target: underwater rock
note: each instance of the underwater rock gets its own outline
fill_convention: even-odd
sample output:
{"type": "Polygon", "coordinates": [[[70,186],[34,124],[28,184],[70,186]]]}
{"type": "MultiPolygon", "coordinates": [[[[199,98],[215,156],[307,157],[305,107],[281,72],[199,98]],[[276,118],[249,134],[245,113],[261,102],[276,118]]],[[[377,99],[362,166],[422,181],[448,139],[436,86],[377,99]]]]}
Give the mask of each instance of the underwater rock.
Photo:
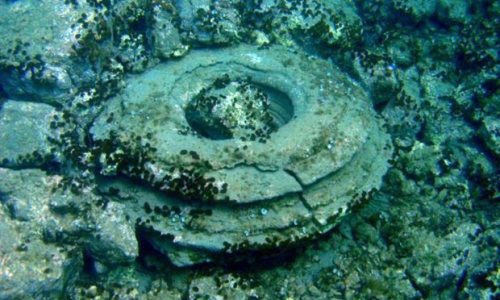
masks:
{"type": "Polygon", "coordinates": [[[90,251],[94,258],[107,265],[119,264],[132,262],[138,255],[138,244],[135,236],[135,232],[133,222],[127,220],[124,210],[124,205],[116,202],[112,202],[107,204],[103,213],[99,215],[96,221],[96,225],[98,229],[96,235],[88,243],[90,251]]]}
{"type": "Polygon", "coordinates": [[[20,299],[24,298],[28,295],[34,298],[58,298],[62,296],[64,288],[72,278],[71,275],[77,273],[81,267],[81,256],[78,252],[74,253],[64,252],[58,247],[52,244],[47,244],[39,239],[35,239],[26,232],[24,227],[26,223],[10,220],[4,209],[0,209],[0,219],[4,220],[0,224],[0,229],[2,237],[2,242],[0,246],[0,256],[2,259],[0,263],[0,293],[3,299],[20,299]]]}
{"type": "Polygon", "coordinates": [[[73,275],[81,269],[83,260],[80,251],[72,251],[70,244],[64,249],[53,243],[45,242],[44,229],[48,223],[57,220],[49,213],[48,204],[51,194],[51,189],[57,181],[56,177],[46,176],[44,172],[39,170],[28,170],[16,171],[0,168],[0,235],[2,239],[0,246],[0,298],[5,299],[44,298],[58,298],[62,296],[63,289],[76,279],[73,275]]]}
{"type": "Polygon", "coordinates": [[[412,251],[412,257],[405,259],[407,265],[412,267],[407,268],[406,274],[410,279],[415,287],[426,296],[431,297],[435,296],[438,292],[442,295],[448,294],[450,298],[456,291],[456,287],[462,279],[466,275],[469,268],[473,268],[479,259],[479,250],[477,246],[471,244],[471,242],[481,230],[479,224],[469,223],[461,223],[453,231],[438,240],[434,233],[429,233],[419,232],[418,236],[411,237],[413,246],[412,251]],[[434,243],[422,243],[422,239],[434,240],[434,243]]]}
{"type": "Polygon", "coordinates": [[[292,245],[330,230],[351,207],[380,185],[382,176],[388,167],[387,160],[392,153],[389,137],[383,133],[365,92],[331,63],[280,47],[262,50],[249,46],[241,46],[233,49],[192,51],[188,59],[167,63],[129,80],[124,91],[109,102],[90,130],[102,175],[123,175],[152,187],[140,186],[110,178],[106,183],[118,191],[127,190],[127,213],[141,228],[145,239],[179,266],[217,259],[217,253],[240,253],[292,245]]]}
{"type": "Polygon", "coordinates": [[[412,0],[408,1],[396,0],[391,0],[393,7],[396,11],[400,12],[410,18],[410,20],[416,23],[420,22],[424,20],[434,14],[437,5],[436,0],[412,0]]]}
{"type": "Polygon", "coordinates": [[[120,86],[124,71],[141,72],[147,67],[153,55],[151,48],[153,44],[152,36],[156,34],[150,32],[154,5],[148,1],[138,0],[103,1],[86,0],[72,1],[56,1],[52,0],[40,1],[27,0],[10,3],[1,2],[0,9],[1,18],[0,24],[0,78],[2,89],[11,99],[41,102],[63,106],[68,104],[75,95],[91,86],[99,93],[96,97],[106,97],[116,91],[120,86]]]}
{"type": "Polygon", "coordinates": [[[0,147],[0,166],[18,167],[23,166],[39,166],[47,162],[52,158],[51,151],[52,144],[48,141],[57,136],[51,130],[52,117],[56,114],[56,110],[52,106],[28,102],[12,101],[7,101],[0,111],[0,139],[3,143],[0,147]]]}
{"type": "Polygon", "coordinates": [[[0,21],[0,68],[0,80],[5,91],[11,99],[38,101],[50,103],[63,103],[69,99],[75,78],[70,77],[75,75],[75,70],[70,68],[72,51],[71,46],[75,41],[75,37],[79,29],[72,26],[83,12],[88,13],[88,5],[81,5],[77,8],[71,9],[62,1],[33,1],[29,0],[0,5],[0,13],[3,17],[0,21]]]}
{"type": "Polygon", "coordinates": [[[463,0],[438,0],[437,5],[437,16],[439,20],[446,24],[451,24],[455,23],[462,24],[466,22],[470,19],[469,10],[471,5],[470,2],[463,0]]]}
{"type": "Polygon", "coordinates": [[[499,287],[498,257],[500,242],[498,147],[498,20],[500,1],[423,0],[255,0],[247,1],[203,0],[0,0],[0,123],[5,121],[2,104],[14,101],[54,104],[54,118],[49,124],[41,105],[29,112],[8,110],[8,115],[25,121],[0,125],[0,151],[10,152],[0,171],[0,299],[191,299],[266,299],[270,298],[291,299],[495,299],[499,287]],[[340,165],[331,173],[329,156],[320,149],[337,147],[337,120],[340,132],[349,131],[343,116],[318,119],[331,127],[310,147],[309,141],[319,136],[311,116],[331,115],[339,94],[348,97],[345,119],[357,124],[350,103],[365,122],[345,161],[332,159],[340,165]],[[338,65],[356,79],[368,96],[353,97],[348,87],[335,94],[332,87],[342,80],[334,65],[306,56],[315,55],[338,65]],[[387,165],[383,148],[388,142],[381,128],[382,124],[397,146],[380,191],[372,193],[387,165]],[[266,58],[262,64],[247,62],[230,49],[213,49],[240,43],[252,43],[267,50],[246,47],[247,57],[266,58]],[[268,152],[292,123],[312,119],[306,126],[296,126],[281,152],[268,152]],[[124,104],[138,103],[119,109],[120,90],[130,82],[138,88],[124,104]],[[264,85],[255,83],[258,76],[243,76],[248,70],[270,74],[264,85]],[[301,97],[313,99],[302,103],[319,114],[304,114],[296,109],[301,97]],[[166,60],[167,64],[151,71],[164,79],[137,75],[166,60]],[[189,100],[172,109],[173,99],[187,90],[189,100]],[[40,150],[17,157],[15,146],[23,153],[35,141],[40,150]],[[189,50],[207,46],[206,52],[194,51],[193,67],[184,67],[190,59],[189,50]],[[292,82],[293,88],[271,88],[269,82],[292,82]],[[318,99],[311,89],[327,98],[322,105],[309,105],[318,99]],[[272,64],[266,71],[261,65],[282,59],[283,68],[272,64]],[[178,93],[162,92],[165,79],[167,90],[178,83],[178,93]],[[384,117],[384,124],[374,118],[371,106],[384,117]],[[54,134],[55,152],[44,139],[54,134]],[[200,139],[186,146],[186,138],[168,132],[200,139]],[[162,147],[161,131],[167,132],[168,145],[162,147]],[[342,219],[329,235],[315,239],[342,219]],[[206,263],[210,265],[191,268],[175,267],[206,263]],[[196,69],[203,57],[219,67],[205,63],[196,69]],[[158,87],[141,88],[138,80],[158,87]],[[290,97],[302,88],[304,96],[290,97]],[[215,144],[229,144],[210,152],[215,144]],[[157,70],[171,67],[175,74],[157,70]],[[326,77],[337,83],[324,85],[326,77]],[[138,119],[127,126],[132,117],[135,112],[138,119]],[[104,110],[93,129],[92,122],[104,110]],[[292,150],[303,151],[291,157],[292,150]]]}
{"type": "Polygon", "coordinates": [[[498,117],[492,116],[488,116],[484,118],[480,134],[486,145],[489,149],[493,153],[500,157],[500,121],[498,117]]]}
{"type": "Polygon", "coordinates": [[[260,298],[256,291],[244,278],[238,277],[235,275],[229,274],[214,278],[213,276],[200,276],[193,279],[190,283],[187,299],[191,300],[203,298],[216,299],[256,299],[260,298]]]}
{"type": "Polygon", "coordinates": [[[246,3],[246,8],[242,13],[259,30],[252,33],[256,44],[261,45],[273,40],[282,45],[294,45],[298,42],[313,48],[317,51],[326,55],[332,55],[332,48],[339,52],[348,49],[353,49],[361,42],[362,30],[362,24],[361,19],[358,15],[356,6],[353,1],[335,0],[278,1],[271,0],[269,1],[255,1],[251,3],[246,3]],[[265,37],[262,32],[269,32],[270,38],[265,37]]]}
{"type": "Polygon", "coordinates": [[[240,39],[239,34],[239,30],[241,30],[241,19],[237,7],[239,3],[233,3],[229,1],[194,0],[188,1],[182,0],[180,1],[175,1],[175,9],[180,22],[180,29],[186,34],[186,38],[195,44],[212,45],[230,44],[240,39]]]}
{"type": "Polygon", "coordinates": [[[153,26],[152,31],[154,38],[154,46],[155,54],[161,58],[178,57],[183,55],[189,48],[187,45],[183,45],[181,41],[181,37],[179,31],[174,24],[174,18],[173,13],[163,9],[155,10],[154,19],[155,21],[153,26]]]}
{"type": "Polygon", "coordinates": [[[47,220],[43,215],[43,211],[48,210],[48,203],[50,199],[50,189],[57,185],[57,179],[46,177],[46,175],[42,170],[31,169],[15,171],[10,169],[6,169],[0,168],[0,174],[2,179],[0,189],[2,197],[3,208],[8,210],[11,218],[21,221],[30,221],[35,224],[31,226],[37,226],[45,224],[47,220]]]}

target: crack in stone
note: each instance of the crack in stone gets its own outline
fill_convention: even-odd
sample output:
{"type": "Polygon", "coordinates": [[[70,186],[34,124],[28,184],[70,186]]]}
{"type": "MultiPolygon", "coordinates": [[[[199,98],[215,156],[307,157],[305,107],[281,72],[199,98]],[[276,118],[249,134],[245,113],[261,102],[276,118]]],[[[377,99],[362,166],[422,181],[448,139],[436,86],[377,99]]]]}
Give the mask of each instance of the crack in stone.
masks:
{"type": "Polygon", "coordinates": [[[306,187],[306,185],[302,182],[297,174],[291,170],[289,169],[283,169],[284,173],[285,172],[294,178],[297,183],[301,186],[303,191],[306,187]]]}

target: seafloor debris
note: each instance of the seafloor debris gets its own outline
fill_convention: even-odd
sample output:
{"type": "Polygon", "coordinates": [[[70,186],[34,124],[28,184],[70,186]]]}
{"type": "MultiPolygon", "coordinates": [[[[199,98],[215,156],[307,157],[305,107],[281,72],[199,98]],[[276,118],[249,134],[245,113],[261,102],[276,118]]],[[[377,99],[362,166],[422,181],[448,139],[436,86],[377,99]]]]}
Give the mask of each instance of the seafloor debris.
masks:
{"type": "Polygon", "coordinates": [[[127,195],[128,215],[138,222],[141,232],[154,247],[168,256],[178,266],[213,260],[215,252],[238,253],[293,244],[325,232],[332,228],[345,213],[371,190],[379,187],[391,152],[388,136],[383,133],[364,91],[330,63],[279,47],[262,50],[247,45],[231,49],[193,51],[187,59],[162,65],[130,80],[122,93],[109,101],[104,111],[95,121],[90,130],[95,147],[92,154],[99,160],[98,167],[105,179],[102,186],[117,188],[127,195]],[[115,179],[113,175],[123,175],[143,184],[131,187],[133,183],[115,179]]]}

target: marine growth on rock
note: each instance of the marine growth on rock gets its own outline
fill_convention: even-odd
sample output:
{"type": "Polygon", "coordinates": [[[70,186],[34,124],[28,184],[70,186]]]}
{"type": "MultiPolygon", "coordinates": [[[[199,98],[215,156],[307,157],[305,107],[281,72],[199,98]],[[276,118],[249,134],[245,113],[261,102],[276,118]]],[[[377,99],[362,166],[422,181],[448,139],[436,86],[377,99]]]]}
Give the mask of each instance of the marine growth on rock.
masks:
{"type": "Polygon", "coordinates": [[[498,65],[500,1],[484,0],[243,0],[21,0],[0,2],[0,299],[422,299],[496,299],[500,285],[498,270],[500,174],[500,107],[498,65]]]}
{"type": "Polygon", "coordinates": [[[370,191],[379,187],[391,152],[389,137],[381,129],[381,125],[369,103],[366,92],[329,62],[277,46],[265,50],[243,45],[235,48],[215,50],[199,50],[191,52],[188,58],[158,66],[129,80],[123,92],[111,99],[92,125],[90,132],[95,145],[113,144],[98,150],[99,170],[103,177],[103,188],[115,187],[127,195],[128,214],[136,219],[142,235],[155,248],[169,257],[173,263],[182,266],[217,260],[223,253],[242,254],[253,251],[277,249],[293,245],[328,231],[357,203],[370,191]]]}

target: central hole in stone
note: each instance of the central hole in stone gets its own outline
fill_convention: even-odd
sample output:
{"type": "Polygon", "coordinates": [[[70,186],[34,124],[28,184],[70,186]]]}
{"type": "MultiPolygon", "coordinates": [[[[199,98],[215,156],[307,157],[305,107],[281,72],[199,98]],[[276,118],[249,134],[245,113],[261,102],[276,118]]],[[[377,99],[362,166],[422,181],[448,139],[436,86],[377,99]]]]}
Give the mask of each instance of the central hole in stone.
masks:
{"type": "Polygon", "coordinates": [[[185,110],[186,119],[192,129],[204,137],[216,140],[236,138],[243,140],[265,142],[273,132],[290,121],[294,113],[293,104],[286,94],[272,87],[252,82],[250,78],[231,79],[227,75],[217,79],[210,85],[199,92],[188,104],[185,110]]]}

